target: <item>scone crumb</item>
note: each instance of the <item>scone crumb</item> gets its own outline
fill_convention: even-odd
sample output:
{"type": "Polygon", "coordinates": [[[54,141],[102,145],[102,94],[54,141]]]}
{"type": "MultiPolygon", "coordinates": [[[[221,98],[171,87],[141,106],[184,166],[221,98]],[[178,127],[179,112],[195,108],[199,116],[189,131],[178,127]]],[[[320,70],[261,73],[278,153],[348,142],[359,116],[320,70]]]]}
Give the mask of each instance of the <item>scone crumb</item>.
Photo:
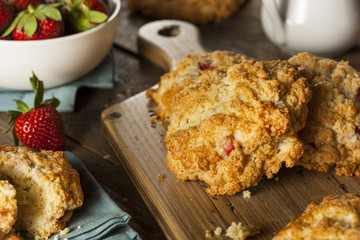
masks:
{"type": "Polygon", "coordinates": [[[250,226],[246,226],[239,222],[237,224],[234,222],[232,222],[231,226],[229,226],[226,230],[226,236],[231,238],[232,239],[241,240],[245,240],[247,237],[256,235],[259,232],[257,228],[250,226]]]}
{"type": "Polygon", "coordinates": [[[158,179],[161,181],[163,181],[165,179],[164,175],[163,175],[159,173],[158,175],[158,179]]]}
{"type": "Polygon", "coordinates": [[[55,235],[54,238],[54,240],[59,240],[59,235],[55,235]]]}
{"type": "Polygon", "coordinates": [[[250,198],[251,196],[251,192],[248,190],[246,190],[242,192],[243,196],[243,198],[250,198]]]}
{"type": "Polygon", "coordinates": [[[214,232],[214,233],[216,236],[220,236],[222,233],[222,229],[219,227],[217,227],[214,232]]]}
{"type": "Polygon", "coordinates": [[[205,237],[212,237],[212,232],[210,230],[206,230],[205,233],[205,237]]]}
{"type": "Polygon", "coordinates": [[[82,228],[79,224],[77,227],[78,230],[82,228]]]}
{"type": "Polygon", "coordinates": [[[70,232],[71,230],[71,228],[69,227],[64,228],[62,231],[59,232],[61,236],[66,234],[70,232]]]}

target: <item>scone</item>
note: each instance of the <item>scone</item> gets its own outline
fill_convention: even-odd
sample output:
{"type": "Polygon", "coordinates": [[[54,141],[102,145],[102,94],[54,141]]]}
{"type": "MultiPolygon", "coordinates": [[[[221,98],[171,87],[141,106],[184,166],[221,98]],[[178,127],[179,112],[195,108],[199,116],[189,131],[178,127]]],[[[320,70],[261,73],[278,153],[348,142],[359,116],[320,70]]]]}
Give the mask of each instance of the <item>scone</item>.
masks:
{"type": "Polygon", "coordinates": [[[301,216],[292,220],[289,224],[276,235],[273,240],[311,239],[315,240],[319,239],[344,240],[356,240],[360,239],[360,198],[353,194],[348,194],[332,197],[325,197],[320,204],[314,203],[309,204],[301,216]]]}
{"type": "Polygon", "coordinates": [[[312,88],[313,93],[313,97],[308,105],[309,112],[305,128],[299,132],[299,136],[304,143],[304,153],[298,164],[310,169],[314,169],[320,171],[328,171],[331,166],[335,165],[337,175],[360,175],[360,116],[359,112],[360,106],[360,74],[346,62],[342,61],[338,62],[330,59],[317,57],[309,53],[302,53],[291,58],[289,62],[297,66],[304,76],[308,78],[312,88]]]}
{"type": "Polygon", "coordinates": [[[19,233],[16,233],[14,227],[9,233],[2,238],[2,240],[23,240],[23,239],[20,235],[19,233]]]}
{"type": "Polygon", "coordinates": [[[15,224],[17,213],[18,207],[17,209],[16,191],[14,188],[8,181],[4,180],[0,180],[0,239],[3,239],[5,235],[9,234],[12,229],[14,224],[15,224]]]}
{"type": "Polygon", "coordinates": [[[36,238],[43,239],[58,231],[62,230],[70,219],[74,210],[82,206],[83,200],[83,195],[78,173],[71,166],[67,160],[63,152],[42,151],[40,152],[24,147],[17,147],[5,145],[0,145],[0,179],[7,179],[15,188],[17,193],[18,217],[14,227],[18,230],[24,230],[36,238]]]}
{"type": "Polygon", "coordinates": [[[227,71],[230,66],[247,61],[255,61],[245,55],[228,51],[215,51],[213,52],[208,52],[195,55],[189,55],[185,57],[185,59],[176,65],[176,69],[162,76],[157,89],[152,89],[146,92],[148,98],[152,98],[157,104],[157,117],[165,122],[169,122],[169,117],[173,111],[178,111],[177,107],[182,107],[177,103],[183,102],[184,95],[178,94],[189,86],[197,83],[197,77],[203,74],[207,74],[207,70],[216,71],[223,76],[226,76],[227,71]]]}
{"type": "MultiPolygon", "coordinates": [[[[234,194],[246,188],[257,184],[265,174],[269,179],[279,170],[283,163],[288,167],[292,167],[301,155],[303,151],[302,144],[297,138],[296,133],[304,126],[307,112],[306,104],[311,99],[311,91],[307,84],[307,80],[298,73],[296,69],[285,61],[258,62],[251,60],[247,61],[242,59],[242,63],[223,68],[209,67],[200,74],[194,73],[194,78],[186,78],[163,92],[160,97],[169,96],[171,106],[165,106],[168,112],[169,124],[165,138],[167,151],[167,167],[176,174],[179,180],[202,180],[209,185],[207,192],[212,195],[223,194],[234,194]]],[[[195,62],[194,70],[199,65],[195,62]]]]}
{"type": "Polygon", "coordinates": [[[244,4],[246,0],[127,0],[127,4],[130,10],[141,15],[158,19],[178,19],[200,24],[205,24],[227,18],[239,10],[240,7],[244,4]]]}

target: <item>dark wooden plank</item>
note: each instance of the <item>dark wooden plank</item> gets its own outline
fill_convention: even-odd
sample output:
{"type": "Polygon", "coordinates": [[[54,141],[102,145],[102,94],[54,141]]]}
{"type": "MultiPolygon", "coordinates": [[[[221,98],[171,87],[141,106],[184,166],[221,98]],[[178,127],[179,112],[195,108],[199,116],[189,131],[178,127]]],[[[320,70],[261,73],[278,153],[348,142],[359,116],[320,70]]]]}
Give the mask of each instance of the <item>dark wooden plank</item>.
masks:
{"type": "MultiPolygon", "coordinates": [[[[198,239],[203,235],[207,229],[214,231],[218,225],[224,229],[234,221],[259,226],[262,232],[253,239],[269,239],[280,229],[284,227],[291,219],[300,215],[308,204],[313,201],[320,202],[324,196],[341,194],[346,192],[333,173],[323,173],[315,171],[311,171],[298,167],[291,169],[282,169],[277,176],[279,178],[268,180],[264,179],[256,186],[249,189],[254,195],[249,199],[244,199],[241,193],[231,196],[223,196],[209,197],[204,190],[205,186],[198,181],[177,182],[176,177],[165,167],[166,151],[163,139],[165,129],[154,124],[151,120],[150,105],[143,92],[123,102],[116,104],[105,110],[102,114],[103,131],[106,138],[116,152],[131,178],[168,238],[173,239],[194,239],[188,236],[192,236],[198,239]],[[165,181],[160,181],[156,178],[159,173],[166,176],[165,181]]],[[[359,178],[348,182],[348,188],[359,189],[360,185],[359,178]]]]}

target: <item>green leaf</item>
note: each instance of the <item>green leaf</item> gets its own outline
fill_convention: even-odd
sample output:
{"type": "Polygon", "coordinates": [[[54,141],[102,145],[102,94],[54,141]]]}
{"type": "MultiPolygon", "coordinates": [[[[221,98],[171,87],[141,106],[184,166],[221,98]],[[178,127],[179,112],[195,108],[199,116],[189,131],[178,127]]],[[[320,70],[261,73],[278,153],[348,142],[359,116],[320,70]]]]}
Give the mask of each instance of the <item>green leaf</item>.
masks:
{"type": "Polygon", "coordinates": [[[19,140],[15,133],[15,129],[13,129],[12,133],[13,131],[14,144],[15,146],[19,146],[19,140]]]}
{"type": "Polygon", "coordinates": [[[106,21],[106,20],[108,16],[105,14],[101,12],[97,11],[91,10],[88,15],[88,20],[91,22],[96,23],[98,24],[103,22],[106,21]]]}
{"type": "MultiPolygon", "coordinates": [[[[36,32],[38,24],[37,25],[37,21],[35,15],[25,15],[22,19],[24,22],[24,29],[25,33],[28,38],[32,37],[35,32],[36,32]]],[[[23,21],[20,21],[19,26],[20,24],[23,21]]]]}
{"type": "Polygon", "coordinates": [[[36,76],[34,72],[33,75],[30,79],[30,81],[32,88],[33,89],[35,94],[34,103],[34,108],[36,108],[41,105],[41,104],[43,100],[44,90],[44,86],[43,81],[40,81],[37,76],[36,76]]]}
{"type": "Polygon", "coordinates": [[[54,97],[53,97],[50,99],[45,100],[42,104],[49,105],[53,106],[54,108],[58,107],[60,103],[59,99],[58,99],[54,97]]]}
{"type": "Polygon", "coordinates": [[[9,117],[10,115],[10,120],[8,125],[9,125],[7,129],[1,133],[8,133],[10,129],[13,129],[17,118],[21,115],[22,115],[22,113],[18,111],[13,110],[9,110],[8,113],[9,117]]]}
{"type": "Polygon", "coordinates": [[[64,5],[64,3],[60,1],[57,3],[47,4],[43,4],[41,5],[45,8],[51,7],[49,8],[58,8],[58,9],[64,5]]]}
{"type": "Polygon", "coordinates": [[[30,111],[30,109],[27,104],[20,100],[12,100],[16,102],[17,108],[21,113],[25,113],[29,111],[30,111]]]}
{"type": "Polygon", "coordinates": [[[41,11],[36,11],[34,14],[37,19],[41,20],[45,20],[46,18],[45,14],[41,11]]]}
{"type": "Polygon", "coordinates": [[[83,5],[84,1],[85,0],[74,0],[73,4],[75,7],[79,7],[83,5]]]}
{"type": "Polygon", "coordinates": [[[62,20],[62,16],[60,10],[56,8],[51,7],[48,7],[44,8],[41,12],[47,17],[51,19],[56,21],[60,21],[62,20]]]}

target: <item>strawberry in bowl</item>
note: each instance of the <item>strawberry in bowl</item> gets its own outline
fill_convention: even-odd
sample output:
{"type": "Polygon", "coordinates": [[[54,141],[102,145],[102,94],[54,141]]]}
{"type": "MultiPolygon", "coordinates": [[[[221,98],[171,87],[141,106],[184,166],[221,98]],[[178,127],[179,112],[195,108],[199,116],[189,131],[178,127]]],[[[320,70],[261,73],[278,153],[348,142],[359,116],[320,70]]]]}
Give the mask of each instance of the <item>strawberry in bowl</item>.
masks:
{"type": "Polygon", "coordinates": [[[0,33],[7,29],[10,24],[11,24],[13,20],[15,15],[15,11],[13,7],[6,1],[4,0],[0,0],[0,33]]]}
{"type": "MultiPolygon", "coordinates": [[[[59,19],[53,19],[53,13],[40,14],[40,19],[36,18],[36,30],[25,30],[24,24],[19,21],[15,24],[13,20],[9,27],[1,33],[2,37],[0,40],[0,61],[2,64],[2,77],[0,80],[0,88],[19,90],[32,90],[26,80],[34,71],[40,79],[44,79],[44,84],[49,88],[65,84],[76,80],[92,70],[105,58],[112,46],[113,41],[115,37],[120,17],[120,0],[107,0],[106,5],[107,9],[106,20],[85,31],[74,31],[67,28],[68,24],[66,16],[69,12],[68,6],[65,2],[57,3],[41,3],[35,7],[31,5],[24,10],[17,13],[16,20],[23,11],[27,14],[32,11],[37,11],[45,5],[47,7],[52,6],[61,11],[61,18],[65,25],[65,30],[63,35],[58,37],[53,37],[54,35],[48,34],[51,38],[43,38],[46,34],[37,35],[37,31],[42,28],[41,21],[46,21],[49,26],[54,21],[62,21],[59,19]],[[9,40],[14,38],[19,29],[24,30],[23,36],[27,41],[9,40]],[[29,32],[42,37],[36,40],[31,38],[29,32]],[[53,20],[43,20],[44,17],[53,20]],[[25,31],[29,31],[27,37],[25,31]],[[60,7],[55,5],[60,3],[60,7]]],[[[99,15],[88,9],[84,10],[91,15],[99,15]]],[[[98,20],[90,18],[91,25],[98,20]]]]}
{"type": "Polygon", "coordinates": [[[5,37],[12,33],[12,38],[15,40],[34,40],[47,39],[59,37],[64,35],[65,29],[65,25],[60,10],[56,7],[60,4],[51,4],[47,5],[39,5],[36,9],[31,5],[27,7],[27,9],[19,13],[1,37],[5,37]]]}

